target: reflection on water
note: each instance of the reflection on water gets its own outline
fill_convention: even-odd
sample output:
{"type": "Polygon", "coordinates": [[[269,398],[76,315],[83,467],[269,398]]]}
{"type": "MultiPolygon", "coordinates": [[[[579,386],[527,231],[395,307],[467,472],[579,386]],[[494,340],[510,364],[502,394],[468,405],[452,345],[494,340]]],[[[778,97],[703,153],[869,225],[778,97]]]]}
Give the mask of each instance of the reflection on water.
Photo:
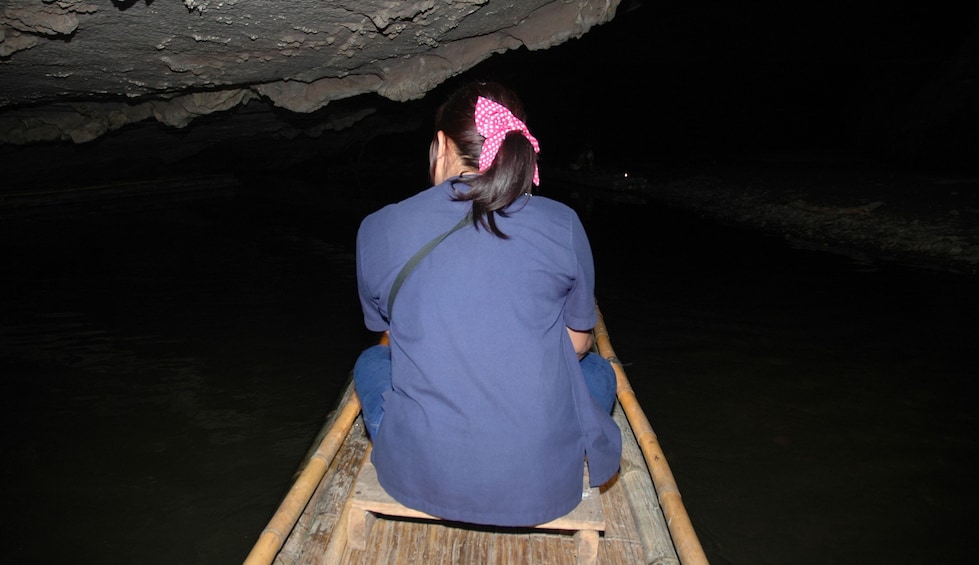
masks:
{"type": "MultiPolygon", "coordinates": [[[[365,340],[355,295],[351,246],[359,214],[334,213],[324,206],[274,204],[244,194],[140,213],[108,214],[2,224],[3,265],[0,369],[9,388],[4,403],[8,424],[3,451],[6,542],[1,560],[12,563],[238,563],[244,557],[276,507],[365,340]]],[[[615,347],[662,443],[697,531],[713,564],[891,562],[960,562],[973,524],[972,462],[976,454],[976,423],[966,392],[977,325],[974,279],[793,250],[781,242],[705,225],[694,218],[659,208],[610,208],[597,205],[587,221],[599,265],[599,300],[615,347]]]]}
{"type": "Polygon", "coordinates": [[[690,221],[685,232],[670,237],[667,230],[626,249],[602,267],[607,279],[605,305],[615,343],[662,443],[696,527],[713,564],[962,562],[969,552],[967,533],[975,523],[972,478],[977,453],[976,420],[967,388],[975,374],[973,354],[979,323],[975,278],[849,260],[845,257],[790,250],[779,241],[707,228],[690,221]],[[635,273],[637,261],[650,268],[643,277],[620,277],[614,272],[635,273]]]}

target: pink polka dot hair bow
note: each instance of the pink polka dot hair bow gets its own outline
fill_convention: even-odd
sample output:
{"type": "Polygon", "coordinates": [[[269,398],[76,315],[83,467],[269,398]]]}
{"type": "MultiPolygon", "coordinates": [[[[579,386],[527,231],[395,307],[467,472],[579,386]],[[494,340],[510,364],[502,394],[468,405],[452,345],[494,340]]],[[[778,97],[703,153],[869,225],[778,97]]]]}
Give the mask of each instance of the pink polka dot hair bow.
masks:
{"type": "MultiPolygon", "coordinates": [[[[514,131],[522,133],[531,143],[536,153],[540,151],[537,139],[532,136],[524,122],[514,116],[510,110],[499,104],[479,95],[475,109],[475,121],[477,128],[477,132],[485,138],[479,160],[479,171],[483,172],[491,166],[507,133],[514,131]]],[[[535,165],[533,184],[539,186],[539,171],[535,165]]]]}

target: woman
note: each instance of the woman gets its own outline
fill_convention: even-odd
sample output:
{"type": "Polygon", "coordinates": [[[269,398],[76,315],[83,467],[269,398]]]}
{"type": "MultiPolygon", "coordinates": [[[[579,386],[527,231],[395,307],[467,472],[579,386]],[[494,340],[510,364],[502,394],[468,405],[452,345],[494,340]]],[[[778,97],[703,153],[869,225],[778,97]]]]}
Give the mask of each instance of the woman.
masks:
{"type": "Polygon", "coordinates": [[[622,437],[610,414],[615,398],[615,375],[609,363],[591,351],[595,323],[594,268],[588,240],[576,212],[561,203],[531,194],[538,181],[537,140],[528,132],[521,102],[512,91],[493,83],[473,83],[458,90],[437,110],[429,168],[434,186],[365,217],[357,235],[357,278],[366,326],[372,331],[389,332],[390,346],[378,345],[364,351],[355,365],[355,385],[374,446],[372,458],[382,487],[402,504],[448,520],[503,526],[531,526],[562,516],[579,504],[585,461],[593,487],[605,483],[618,471],[622,437]]]}

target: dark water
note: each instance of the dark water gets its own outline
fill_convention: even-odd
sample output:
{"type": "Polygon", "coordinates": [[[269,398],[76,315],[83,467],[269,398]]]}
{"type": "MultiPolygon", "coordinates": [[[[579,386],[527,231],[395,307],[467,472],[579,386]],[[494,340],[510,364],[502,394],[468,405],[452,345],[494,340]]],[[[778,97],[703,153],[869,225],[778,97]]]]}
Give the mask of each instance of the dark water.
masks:
{"type": "MultiPolygon", "coordinates": [[[[3,268],[0,367],[5,386],[3,563],[67,563],[220,564],[241,562],[276,507],[369,334],[362,330],[354,283],[353,234],[363,210],[331,207],[322,199],[272,200],[247,193],[123,213],[106,212],[3,222],[0,243],[3,268]]],[[[694,217],[654,206],[633,209],[598,205],[586,221],[599,265],[599,301],[614,343],[663,446],[704,547],[713,564],[953,563],[970,557],[976,498],[973,479],[977,426],[969,386],[975,375],[975,344],[979,324],[975,279],[792,249],[782,242],[706,224],[694,217]]]]}

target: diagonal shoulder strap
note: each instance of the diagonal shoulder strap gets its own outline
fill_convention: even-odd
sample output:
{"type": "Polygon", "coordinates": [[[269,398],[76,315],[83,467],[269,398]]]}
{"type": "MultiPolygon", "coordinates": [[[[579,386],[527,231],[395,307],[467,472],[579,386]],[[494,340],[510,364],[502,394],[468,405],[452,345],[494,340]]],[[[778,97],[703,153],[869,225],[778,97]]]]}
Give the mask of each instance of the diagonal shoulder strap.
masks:
{"type": "Polygon", "coordinates": [[[403,267],[396,278],[389,294],[387,313],[388,321],[392,316],[393,306],[396,296],[405,280],[414,269],[420,261],[448,236],[465,226],[473,223],[471,214],[467,214],[464,218],[457,223],[453,228],[435,238],[415,253],[403,267]]]}

